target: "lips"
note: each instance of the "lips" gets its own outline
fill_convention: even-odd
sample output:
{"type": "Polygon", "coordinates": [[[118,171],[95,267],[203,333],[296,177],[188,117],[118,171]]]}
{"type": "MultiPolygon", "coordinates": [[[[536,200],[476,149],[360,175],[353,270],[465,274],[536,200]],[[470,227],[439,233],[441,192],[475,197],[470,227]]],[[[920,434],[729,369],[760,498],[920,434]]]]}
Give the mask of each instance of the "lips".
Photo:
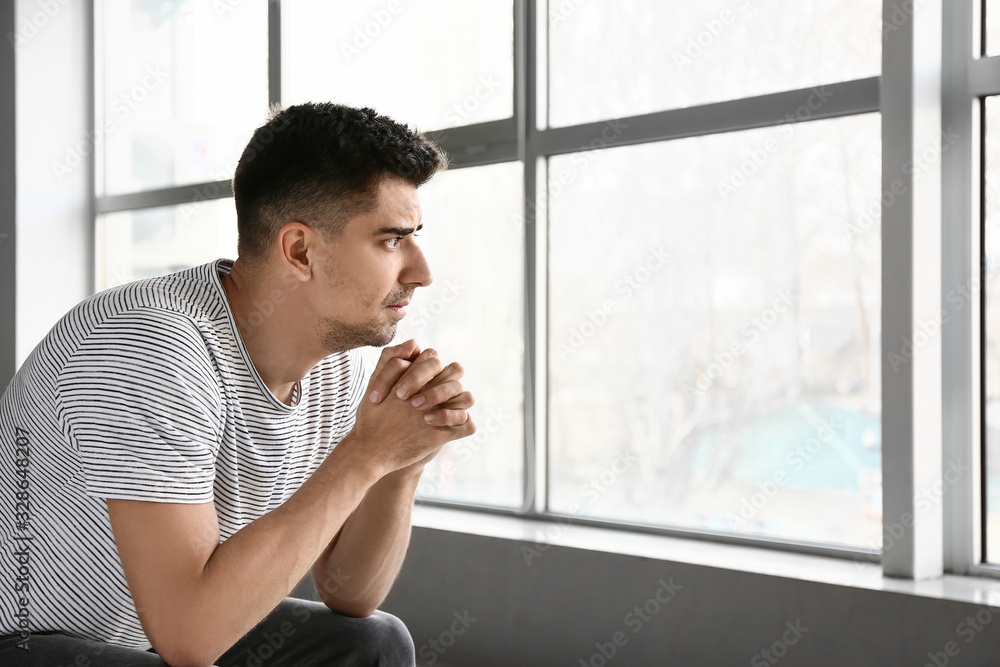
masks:
{"type": "Polygon", "coordinates": [[[399,317],[405,316],[406,312],[405,307],[409,304],[409,300],[405,300],[391,305],[386,306],[386,309],[396,315],[401,316],[399,317]]]}

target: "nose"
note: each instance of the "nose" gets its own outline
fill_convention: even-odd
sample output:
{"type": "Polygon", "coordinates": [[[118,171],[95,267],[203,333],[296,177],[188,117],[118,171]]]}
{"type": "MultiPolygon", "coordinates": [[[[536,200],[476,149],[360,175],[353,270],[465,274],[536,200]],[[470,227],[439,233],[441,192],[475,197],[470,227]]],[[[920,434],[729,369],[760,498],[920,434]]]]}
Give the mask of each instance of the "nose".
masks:
{"type": "Polygon", "coordinates": [[[430,285],[433,281],[433,277],[429,265],[423,252],[416,244],[411,244],[410,251],[407,256],[407,261],[400,279],[403,284],[409,284],[422,287],[430,285]]]}

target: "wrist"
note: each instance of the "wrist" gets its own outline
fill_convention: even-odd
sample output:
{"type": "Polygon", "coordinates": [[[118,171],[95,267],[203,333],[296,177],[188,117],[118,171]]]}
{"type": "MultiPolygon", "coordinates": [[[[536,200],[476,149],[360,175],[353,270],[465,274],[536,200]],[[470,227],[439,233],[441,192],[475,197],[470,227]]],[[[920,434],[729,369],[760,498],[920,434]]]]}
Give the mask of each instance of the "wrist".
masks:
{"type": "Polygon", "coordinates": [[[392,471],[383,462],[379,461],[369,453],[372,449],[367,446],[363,439],[352,430],[336,445],[324,463],[332,461],[331,464],[346,470],[353,470],[365,480],[368,486],[372,486],[392,471]]]}
{"type": "Polygon", "coordinates": [[[387,473],[381,480],[389,483],[407,487],[411,487],[415,490],[420,480],[424,468],[424,464],[416,464],[387,473]]]}

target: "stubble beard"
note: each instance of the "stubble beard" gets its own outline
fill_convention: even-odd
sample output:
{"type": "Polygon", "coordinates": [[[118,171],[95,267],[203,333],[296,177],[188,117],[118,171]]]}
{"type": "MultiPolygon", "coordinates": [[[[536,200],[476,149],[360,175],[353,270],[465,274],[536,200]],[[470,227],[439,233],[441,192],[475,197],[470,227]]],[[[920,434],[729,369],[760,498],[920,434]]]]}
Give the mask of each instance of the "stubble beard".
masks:
{"type": "MultiPolygon", "coordinates": [[[[322,338],[322,347],[332,353],[365,346],[380,347],[384,346],[391,342],[395,336],[397,330],[398,320],[387,322],[374,319],[364,324],[351,324],[327,317],[324,321],[324,332],[322,338]]],[[[412,289],[391,293],[382,303],[383,308],[389,305],[410,299],[413,293],[412,289]]]]}
{"type": "Polygon", "coordinates": [[[385,323],[374,321],[359,325],[348,324],[331,318],[324,321],[325,330],[322,340],[323,348],[331,353],[338,352],[365,346],[381,347],[390,343],[396,334],[397,322],[385,323]]]}

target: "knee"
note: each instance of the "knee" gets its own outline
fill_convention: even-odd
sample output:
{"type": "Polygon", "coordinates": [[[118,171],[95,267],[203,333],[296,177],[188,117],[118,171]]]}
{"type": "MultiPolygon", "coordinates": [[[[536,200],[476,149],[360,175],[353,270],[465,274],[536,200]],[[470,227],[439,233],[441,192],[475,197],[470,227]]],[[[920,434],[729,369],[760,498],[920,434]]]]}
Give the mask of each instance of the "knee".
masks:
{"type": "Polygon", "coordinates": [[[370,616],[359,620],[362,627],[356,636],[359,643],[358,650],[367,656],[371,663],[380,667],[412,667],[415,662],[415,650],[412,638],[405,624],[398,617],[383,611],[377,610],[370,616]]]}

